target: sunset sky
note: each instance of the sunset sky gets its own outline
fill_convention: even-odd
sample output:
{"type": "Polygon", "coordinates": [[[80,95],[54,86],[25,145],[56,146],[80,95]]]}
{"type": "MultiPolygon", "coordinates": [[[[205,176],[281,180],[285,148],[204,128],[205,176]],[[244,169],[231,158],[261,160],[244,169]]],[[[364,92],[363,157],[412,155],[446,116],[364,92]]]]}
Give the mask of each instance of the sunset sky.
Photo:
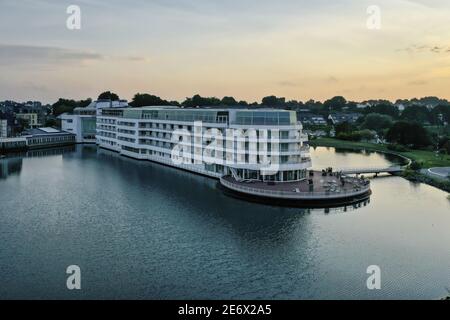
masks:
{"type": "Polygon", "coordinates": [[[117,92],[122,98],[129,99],[137,92],[148,92],[170,100],[182,100],[197,93],[206,96],[232,96],[252,102],[271,94],[304,101],[309,99],[324,100],[336,95],[342,95],[351,100],[412,98],[432,95],[450,99],[450,0],[340,0],[332,1],[276,0],[85,0],[81,1],[41,0],[0,0],[0,100],[38,100],[51,103],[60,97],[79,99],[89,97],[96,98],[101,91],[110,90],[117,92]],[[81,30],[72,31],[66,28],[67,8],[71,3],[81,7],[81,30]],[[381,30],[369,30],[365,24],[369,16],[366,11],[369,5],[378,5],[381,9],[381,30]]]}

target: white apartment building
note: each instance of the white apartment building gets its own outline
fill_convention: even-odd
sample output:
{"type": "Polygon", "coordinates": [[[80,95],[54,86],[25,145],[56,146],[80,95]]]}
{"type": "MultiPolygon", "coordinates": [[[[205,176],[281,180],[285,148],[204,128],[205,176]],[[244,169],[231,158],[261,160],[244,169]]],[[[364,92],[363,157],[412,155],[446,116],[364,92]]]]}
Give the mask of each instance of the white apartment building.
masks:
{"type": "Polygon", "coordinates": [[[36,128],[40,126],[40,125],[38,122],[38,114],[36,113],[18,113],[17,115],[16,113],[16,118],[25,120],[26,121],[27,121],[30,128],[36,128]]]}
{"type": "Polygon", "coordinates": [[[0,138],[7,138],[8,136],[8,129],[7,120],[5,119],[0,119],[0,138]]]}
{"type": "Polygon", "coordinates": [[[104,108],[121,108],[128,107],[127,101],[123,100],[118,101],[102,100],[92,102],[89,106],[82,108],[76,108],[72,114],[67,113],[63,114],[58,117],[61,121],[61,126],[62,130],[76,135],[76,143],[89,143],[96,144],[96,122],[97,114],[104,108]]]}
{"type": "Polygon", "coordinates": [[[303,127],[297,120],[296,112],[283,110],[215,109],[211,108],[199,109],[184,109],[176,107],[144,107],[142,108],[104,108],[97,116],[97,143],[100,147],[118,152],[122,155],[136,159],[152,161],[217,178],[230,173],[238,180],[278,181],[283,182],[304,180],[307,176],[307,169],[312,167],[306,135],[302,133],[303,127]]]}

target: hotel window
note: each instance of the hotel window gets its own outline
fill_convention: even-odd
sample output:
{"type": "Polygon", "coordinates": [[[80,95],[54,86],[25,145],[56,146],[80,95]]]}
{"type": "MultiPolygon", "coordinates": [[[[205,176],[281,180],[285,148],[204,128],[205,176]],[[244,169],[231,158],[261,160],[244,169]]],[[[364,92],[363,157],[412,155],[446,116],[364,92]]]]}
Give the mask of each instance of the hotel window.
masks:
{"type": "Polygon", "coordinates": [[[289,131],[280,131],[280,135],[281,139],[288,139],[289,137],[289,131]]]}
{"type": "Polygon", "coordinates": [[[291,122],[290,117],[290,113],[284,112],[285,113],[280,113],[279,116],[279,124],[282,125],[289,125],[291,122]]]}
{"type": "Polygon", "coordinates": [[[264,124],[269,125],[278,125],[278,117],[274,115],[268,115],[266,119],[266,123],[264,124]]]}

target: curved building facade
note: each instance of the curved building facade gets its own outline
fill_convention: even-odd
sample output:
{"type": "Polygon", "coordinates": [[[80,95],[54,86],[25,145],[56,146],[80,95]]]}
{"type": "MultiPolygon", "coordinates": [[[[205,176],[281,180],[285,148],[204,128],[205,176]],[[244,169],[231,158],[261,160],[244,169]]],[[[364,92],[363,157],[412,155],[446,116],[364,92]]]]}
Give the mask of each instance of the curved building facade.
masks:
{"type": "Polygon", "coordinates": [[[152,161],[217,178],[231,174],[237,181],[263,181],[286,182],[301,181],[307,179],[307,170],[311,165],[307,137],[303,132],[303,128],[294,111],[266,109],[251,110],[247,109],[215,109],[211,108],[193,109],[186,109],[175,107],[145,107],[141,108],[106,108],[101,110],[101,114],[97,115],[97,130],[96,139],[99,146],[136,159],[152,161]]]}

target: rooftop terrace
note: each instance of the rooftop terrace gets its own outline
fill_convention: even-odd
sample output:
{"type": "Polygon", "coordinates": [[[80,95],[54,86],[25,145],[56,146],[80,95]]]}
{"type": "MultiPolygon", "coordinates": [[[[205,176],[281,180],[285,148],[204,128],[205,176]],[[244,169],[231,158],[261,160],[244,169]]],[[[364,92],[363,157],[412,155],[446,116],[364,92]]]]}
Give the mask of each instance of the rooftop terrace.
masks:
{"type": "Polygon", "coordinates": [[[362,179],[343,176],[342,177],[335,173],[329,175],[323,176],[321,172],[314,172],[307,180],[296,182],[288,182],[276,183],[256,181],[236,181],[233,177],[229,176],[224,177],[220,180],[224,186],[233,190],[240,192],[258,196],[277,198],[305,200],[334,199],[351,197],[370,192],[370,185],[369,181],[362,179]]]}

